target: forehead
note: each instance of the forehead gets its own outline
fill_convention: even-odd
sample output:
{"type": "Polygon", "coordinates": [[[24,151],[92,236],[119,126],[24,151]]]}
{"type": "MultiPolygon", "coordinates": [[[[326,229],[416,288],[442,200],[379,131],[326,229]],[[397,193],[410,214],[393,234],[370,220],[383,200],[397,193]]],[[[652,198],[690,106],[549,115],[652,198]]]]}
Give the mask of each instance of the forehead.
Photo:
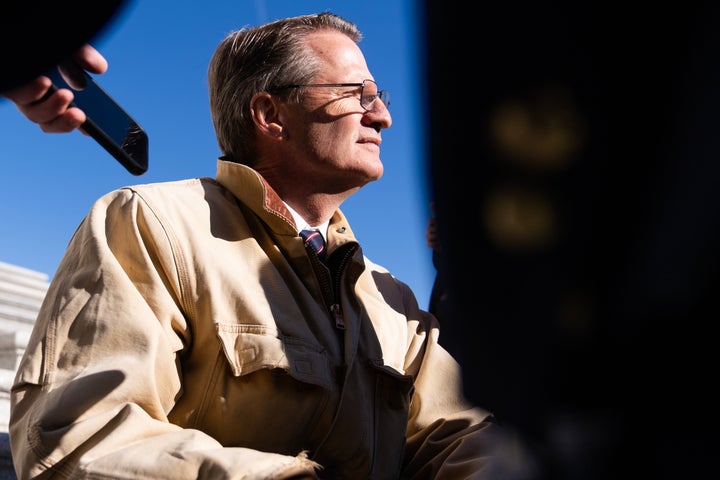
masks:
{"type": "Polygon", "coordinates": [[[308,46],[315,54],[320,61],[321,66],[317,76],[313,81],[338,81],[338,74],[342,74],[344,79],[354,79],[355,77],[370,78],[369,71],[363,54],[358,45],[351,39],[342,33],[332,30],[324,30],[318,32],[314,32],[306,37],[306,42],[308,46]]]}

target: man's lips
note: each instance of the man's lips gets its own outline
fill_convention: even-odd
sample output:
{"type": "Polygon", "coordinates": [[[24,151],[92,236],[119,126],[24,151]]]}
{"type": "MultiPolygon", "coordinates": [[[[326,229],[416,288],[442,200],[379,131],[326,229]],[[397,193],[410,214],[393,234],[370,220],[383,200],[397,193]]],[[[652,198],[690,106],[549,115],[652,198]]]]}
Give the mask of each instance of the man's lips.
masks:
{"type": "Polygon", "coordinates": [[[367,144],[373,144],[379,147],[382,142],[382,140],[378,138],[362,138],[364,139],[360,139],[358,143],[367,144]]]}

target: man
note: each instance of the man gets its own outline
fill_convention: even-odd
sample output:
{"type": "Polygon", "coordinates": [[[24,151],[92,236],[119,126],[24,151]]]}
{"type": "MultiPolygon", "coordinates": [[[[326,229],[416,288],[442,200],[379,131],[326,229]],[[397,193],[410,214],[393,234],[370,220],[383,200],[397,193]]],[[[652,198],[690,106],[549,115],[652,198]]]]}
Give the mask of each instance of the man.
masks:
{"type": "MultiPolygon", "coordinates": [[[[380,156],[381,132],[392,125],[385,92],[378,90],[358,44],[362,36],[353,23],[329,13],[285,19],[232,33],[217,47],[209,66],[210,105],[221,152],[216,179],[203,178],[123,188],[99,199],[79,226],[54,277],[20,365],[11,394],[10,434],[14,463],[20,478],[286,479],[291,478],[363,479],[452,479],[490,476],[498,434],[490,414],[467,404],[462,395],[458,365],[438,343],[437,319],[421,310],[408,287],[365,256],[339,206],[347,197],[384,174],[380,156]],[[326,241],[319,256],[299,234],[304,228],[318,231],[326,241]]],[[[43,110],[43,80],[8,94],[26,116],[44,124],[45,131],[63,131],[80,120],[67,114],[67,98],[50,96],[43,110]]]]}

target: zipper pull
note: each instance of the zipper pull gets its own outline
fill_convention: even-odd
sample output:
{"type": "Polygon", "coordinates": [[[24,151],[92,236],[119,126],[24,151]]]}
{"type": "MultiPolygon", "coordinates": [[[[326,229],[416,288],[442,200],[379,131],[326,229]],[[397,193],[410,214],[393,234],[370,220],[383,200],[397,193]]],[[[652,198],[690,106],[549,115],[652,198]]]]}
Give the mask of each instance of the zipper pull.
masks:
{"type": "Polygon", "coordinates": [[[345,326],[340,306],[337,302],[331,306],[330,310],[332,314],[335,321],[335,325],[337,329],[341,330],[345,330],[345,326]]]}

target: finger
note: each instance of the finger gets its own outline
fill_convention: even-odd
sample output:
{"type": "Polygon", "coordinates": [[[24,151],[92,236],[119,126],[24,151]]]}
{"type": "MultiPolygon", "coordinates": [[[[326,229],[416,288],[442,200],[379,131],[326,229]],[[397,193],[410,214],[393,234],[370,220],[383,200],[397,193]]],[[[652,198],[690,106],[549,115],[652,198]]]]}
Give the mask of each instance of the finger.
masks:
{"type": "Polygon", "coordinates": [[[45,76],[40,76],[32,81],[14,89],[3,92],[3,96],[10,100],[18,106],[26,106],[39,101],[47,94],[52,84],[49,78],[45,76]]]}
{"type": "MultiPolygon", "coordinates": [[[[39,124],[48,124],[54,121],[58,117],[62,116],[67,112],[74,97],[73,93],[67,89],[58,89],[41,102],[33,102],[27,105],[17,105],[18,110],[30,120],[39,124]]],[[[70,120],[76,118],[79,114],[75,112],[69,115],[70,120]]],[[[84,113],[81,113],[84,118],[84,113]]],[[[59,131],[65,131],[64,129],[59,131]]]]}
{"type": "Polygon", "coordinates": [[[67,133],[79,128],[86,121],[86,116],[84,112],[78,108],[72,107],[66,110],[61,114],[54,117],[50,121],[39,123],[41,130],[46,133],[67,133]]]}
{"type": "Polygon", "coordinates": [[[73,56],[73,58],[77,64],[90,73],[101,74],[107,70],[108,66],[107,61],[101,53],[89,44],[84,44],[73,56]]]}

